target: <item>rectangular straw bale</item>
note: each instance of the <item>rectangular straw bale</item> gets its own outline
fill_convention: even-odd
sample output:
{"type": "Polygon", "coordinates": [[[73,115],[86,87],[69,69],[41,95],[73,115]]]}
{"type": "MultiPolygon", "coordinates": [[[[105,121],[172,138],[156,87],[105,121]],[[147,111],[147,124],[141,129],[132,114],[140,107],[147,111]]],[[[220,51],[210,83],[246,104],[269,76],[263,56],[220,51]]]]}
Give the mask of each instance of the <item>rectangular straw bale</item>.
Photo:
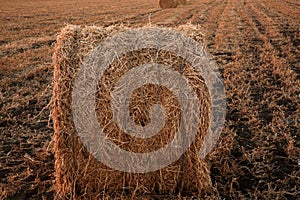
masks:
{"type": "MultiPolygon", "coordinates": [[[[52,101],[52,115],[54,122],[54,131],[55,171],[56,181],[57,199],[98,199],[110,196],[112,198],[119,196],[131,196],[149,194],[173,194],[179,191],[186,192],[197,195],[204,191],[209,191],[211,184],[208,163],[204,160],[200,159],[197,154],[203,138],[202,136],[184,155],[184,167],[182,170],[182,163],[181,159],[167,167],[157,171],[144,174],[135,174],[118,171],[110,168],[95,159],[86,149],[82,143],[72,123],[72,112],[71,108],[72,96],[72,89],[74,78],[80,66],[84,59],[91,51],[95,47],[106,38],[118,32],[127,30],[129,27],[121,26],[100,27],[92,26],[83,27],[79,26],[67,25],[61,32],[57,38],[53,59],[54,61],[54,87],[52,101]]],[[[202,40],[200,31],[192,25],[176,28],[181,32],[199,41],[202,40]]]]}

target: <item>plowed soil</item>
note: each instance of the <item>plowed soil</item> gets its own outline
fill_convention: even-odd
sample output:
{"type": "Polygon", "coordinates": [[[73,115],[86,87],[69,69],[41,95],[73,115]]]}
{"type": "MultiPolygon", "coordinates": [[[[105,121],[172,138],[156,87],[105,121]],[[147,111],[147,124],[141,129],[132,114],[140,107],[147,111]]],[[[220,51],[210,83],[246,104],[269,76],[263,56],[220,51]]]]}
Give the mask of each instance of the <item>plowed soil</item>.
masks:
{"type": "MultiPolygon", "coordinates": [[[[189,0],[186,5],[164,10],[160,9],[156,0],[120,0],[116,1],[102,0],[77,1],[67,0],[58,1],[16,0],[12,1],[2,0],[0,4],[0,169],[0,199],[51,199],[55,196],[54,183],[54,159],[51,142],[53,131],[49,104],[52,93],[52,78],[53,74],[52,51],[56,41],[56,36],[65,24],[98,25],[106,26],[122,23],[129,26],[136,27],[151,23],[171,27],[186,23],[199,24],[202,28],[208,50],[215,60],[224,79],[228,105],[226,123],[215,151],[209,157],[211,164],[211,174],[216,193],[213,198],[230,199],[300,199],[300,80],[300,2],[296,0],[189,0]]],[[[148,196],[154,199],[160,198],[148,196]]]]}

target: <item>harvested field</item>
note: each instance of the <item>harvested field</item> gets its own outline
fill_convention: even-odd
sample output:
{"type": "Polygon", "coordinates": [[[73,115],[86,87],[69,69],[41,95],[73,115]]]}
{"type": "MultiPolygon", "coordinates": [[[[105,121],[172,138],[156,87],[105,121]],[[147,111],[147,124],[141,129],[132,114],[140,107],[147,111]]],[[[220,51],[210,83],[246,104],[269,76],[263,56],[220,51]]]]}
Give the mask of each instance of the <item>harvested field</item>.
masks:
{"type": "MultiPolygon", "coordinates": [[[[216,192],[213,197],[224,199],[299,199],[300,193],[300,56],[300,3],[296,0],[190,0],[174,9],[161,10],[156,0],[141,0],[138,4],[132,0],[109,1],[105,0],[75,1],[68,0],[56,1],[18,0],[14,1],[2,0],[0,4],[0,84],[0,199],[53,199],[55,194],[54,185],[54,160],[51,139],[54,133],[49,104],[53,87],[52,81],[53,75],[52,55],[57,35],[66,24],[107,26],[114,24],[124,24],[133,28],[148,24],[171,27],[189,23],[201,25],[208,51],[209,51],[217,64],[224,79],[228,106],[225,126],[215,149],[207,158],[211,165],[211,179],[216,192]]],[[[159,196],[146,196],[145,199],[178,199],[186,194],[159,196]]]]}

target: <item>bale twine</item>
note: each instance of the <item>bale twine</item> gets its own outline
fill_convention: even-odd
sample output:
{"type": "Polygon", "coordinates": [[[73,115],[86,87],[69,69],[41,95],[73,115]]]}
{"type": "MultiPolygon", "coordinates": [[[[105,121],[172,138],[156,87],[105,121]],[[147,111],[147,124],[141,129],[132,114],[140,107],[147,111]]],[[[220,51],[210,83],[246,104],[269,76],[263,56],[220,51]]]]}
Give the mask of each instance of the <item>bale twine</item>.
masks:
{"type": "Polygon", "coordinates": [[[160,0],[158,1],[160,8],[165,9],[172,8],[176,8],[178,5],[178,0],[160,0]]]}
{"type": "MultiPolygon", "coordinates": [[[[97,199],[107,197],[128,196],[132,197],[136,195],[149,194],[173,194],[177,192],[185,192],[197,195],[210,190],[211,185],[209,165],[205,160],[199,158],[198,154],[205,136],[209,127],[211,105],[207,87],[203,79],[195,69],[184,59],[166,51],[159,51],[152,49],[144,49],[127,53],[111,64],[100,80],[97,92],[98,117],[99,123],[109,139],[124,150],[143,153],[157,150],[169,142],[177,131],[180,118],[180,105],[174,95],[166,87],[148,84],[134,91],[130,99],[129,108],[133,121],[142,126],[150,121],[149,108],[154,104],[159,103],[163,106],[166,113],[166,122],[164,127],[158,134],[148,139],[138,139],[123,133],[114,122],[112,113],[110,92],[114,89],[115,83],[129,70],[123,67],[129,65],[133,68],[144,63],[153,62],[159,62],[183,74],[193,88],[199,100],[201,117],[195,140],[187,151],[183,154],[183,158],[164,168],[156,171],[143,174],[129,173],[115,170],[108,167],[95,159],[87,150],[80,139],[72,122],[72,88],[74,79],[85,57],[101,42],[106,38],[129,28],[122,26],[98,27],[92,26],[84,27],[68,25],[61,32],[58,37],[54,52],[54,85],[52,101],[52,116],[54,123],[54,135],[55,167],[57,199],[97,199]]],[[[175,29],[202,43],[202,35],[195,25],[184,25],[175,29]]]]}

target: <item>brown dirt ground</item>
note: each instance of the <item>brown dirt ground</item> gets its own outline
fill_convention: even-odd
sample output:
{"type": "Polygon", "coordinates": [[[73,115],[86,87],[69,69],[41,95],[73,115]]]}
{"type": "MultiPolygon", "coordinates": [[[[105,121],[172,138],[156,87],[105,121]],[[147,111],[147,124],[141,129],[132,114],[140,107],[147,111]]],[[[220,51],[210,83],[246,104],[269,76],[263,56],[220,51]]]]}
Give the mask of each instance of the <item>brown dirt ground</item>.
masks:
{"type": "Polygon", "coordinates": [[[53,71],[51,55],[56,36],[62,27],[69,23],[87,25],[107,25],[123,23],[135,27],[149,23],[167,26],[174,26],[190,22],[202,26],[207,46],[222,73],[227,93],[228,107],[225,126],[216,149],[209,157],[211,161],[211,176],[219,197],[223,199],[300,199],[300,192],[300,48],[300,4],[298,0],[189,0],[186,5],[173,9],[161,10],[156,1],[144,0],[137,1],[133,0],[110,1],[106,0],[74,1],[70,0],[55,1],[45,0],[17,0],[13,1],[3,0],[0,4],[0,163],[0,199],[52,199],[54,195],[54,160],[50,143],[53,132],[49,106],[52,89],[52,77],[53,71]]]}

